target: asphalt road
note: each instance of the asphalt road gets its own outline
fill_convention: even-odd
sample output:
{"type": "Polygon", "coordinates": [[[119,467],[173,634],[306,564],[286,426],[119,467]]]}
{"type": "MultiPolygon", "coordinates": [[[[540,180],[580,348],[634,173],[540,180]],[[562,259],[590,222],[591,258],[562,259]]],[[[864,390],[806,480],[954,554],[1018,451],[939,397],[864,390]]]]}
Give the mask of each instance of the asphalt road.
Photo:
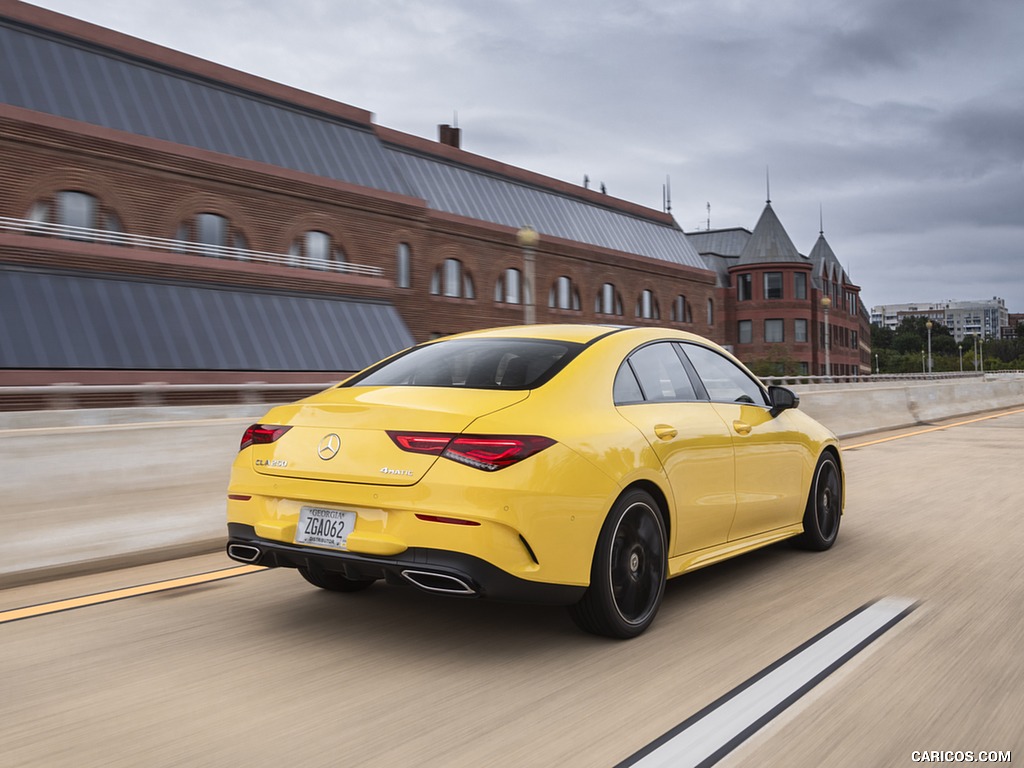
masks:
{"type": "Polygon", "coordinates": [[[314,589],[292,571],[263,571],[24,618],[7,610],[235,566],[219,554],[0,591],[0,765],[5,766],[577,766],[612,767],[867,602],[893,596],[919,601],[917,609],[762,728],[718,764],[728,766],[910,766],[917,751],[1002,751],[1024,761],[1024,475],[1020,462],[1024,412],[1016,413],[850,449],[872,438],[847,440],[848,503],[839,541],[831,552],[811,554],[779,545],[672,581],[654,628],[638,639],[620,643],[578,633],[562,609],[433,598],[408,589],[378,585],[364,593],[338,596],[314,589]]]}

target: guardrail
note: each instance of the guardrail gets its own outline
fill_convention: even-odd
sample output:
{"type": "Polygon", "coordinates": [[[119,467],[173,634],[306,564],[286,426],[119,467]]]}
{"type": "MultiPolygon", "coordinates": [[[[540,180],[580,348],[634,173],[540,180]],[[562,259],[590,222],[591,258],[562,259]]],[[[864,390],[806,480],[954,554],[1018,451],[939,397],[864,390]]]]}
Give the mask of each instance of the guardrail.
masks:
{"type": "Polygon", "coordinates": [[[315,259],[297,255],[281,254],[178,240],[137,235],[113,231],[63,225],[40,221],[0,217],[0,229],[30,235],[57,237],[65,239],[160,251],[272,264],[283,266],[371,277],[381,277],[385,273],[379,267],[343,262],[315,259]]]}
{"type": "Polygon", "coordinates": [[[875,384],[892,382],[915,381],[924,382],[946,380],[961,380],[997,376],[1005,376],[1014,377],[1024,375],[1024,371],[1015,369],[980,372],[946,372],[926,374],[882,374],[835,376],[818,376],[800,375],[760,377],[761,381],[767,385],[802,385],[825,384],[875,384]]]}
{"type": "Polygon", "coordinates": [[[288,402],[312,395],[330,386],[334,381],[303,383],[273,383],[253,382],[242,384],[176,384],[156,383],[113,385],[90,385],[60,384],[41,386],[0,386],[0,411],[65,410],[92,408],[106,408],[277,403],[288,402]]]}
{"type": "MultiPolygon", "coordinates": [[[[249,382],[242,384],[172,384],[157,382],[138,384],[108,385],[83,385],[68,383],[39,386],[0,386],[0,411],[65,410],[84,408],[149,407],[184,405],[222,405],[290,402],[319,392],[331,385],[334,381],[290,383],[249,382]]],[[[762,377],[765,384],[817,387],[837,384],[871,386],[902,382],[989,380],[999,378],[1016,378],[1024,376],[1024,371],[1001,371],[986,373],[888,374],[854,377],[818,376],[762,377]]]]}

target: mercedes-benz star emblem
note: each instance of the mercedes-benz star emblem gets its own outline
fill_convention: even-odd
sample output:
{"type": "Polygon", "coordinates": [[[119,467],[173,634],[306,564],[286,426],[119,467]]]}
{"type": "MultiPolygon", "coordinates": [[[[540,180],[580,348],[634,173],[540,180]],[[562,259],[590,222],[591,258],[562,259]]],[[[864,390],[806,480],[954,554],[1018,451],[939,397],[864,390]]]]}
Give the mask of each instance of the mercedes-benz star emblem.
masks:
{"type": "Polygon", "coordinates": [[[335,457],[339,451],[341,446],[340,437],[334,433],[330,433],[323,438],[318,445],[317,454],[323,460],[329,460],[335,457]]]}

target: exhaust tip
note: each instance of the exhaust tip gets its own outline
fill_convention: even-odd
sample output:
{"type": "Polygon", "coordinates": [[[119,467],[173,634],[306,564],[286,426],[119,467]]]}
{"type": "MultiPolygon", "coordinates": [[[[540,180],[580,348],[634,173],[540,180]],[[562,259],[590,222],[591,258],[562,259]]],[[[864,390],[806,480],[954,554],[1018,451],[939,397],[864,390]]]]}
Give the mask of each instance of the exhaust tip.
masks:
{"type": "Polygon", "coordinates": [[[227,553],[231,558],[241,562],[252,563],[257,561],[261,556],[261,550],[257,547],[249,545],[237,544],[230,544],[227,549],[227,553]]]}
{"type": "Polygon", "coordinates": [[[426,591],[451,595],[472,596],[477,594],[477,590],[458,577],[447,574],[407,569],[401,572],[403,577],[415,586],[426,591]]]}

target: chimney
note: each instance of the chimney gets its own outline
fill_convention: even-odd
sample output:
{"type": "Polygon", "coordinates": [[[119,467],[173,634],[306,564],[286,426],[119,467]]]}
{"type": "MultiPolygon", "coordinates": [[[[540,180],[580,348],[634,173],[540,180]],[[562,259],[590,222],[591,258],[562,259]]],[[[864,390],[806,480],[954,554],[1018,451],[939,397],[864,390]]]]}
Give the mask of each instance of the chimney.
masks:
{"type": "Polygon", "coordinates": [[[461,140],[461,129],[447,124],[442,124],[438,126],[439,130],[439,143],[447,145],[456,148],[460,148],[461,140]]]}

